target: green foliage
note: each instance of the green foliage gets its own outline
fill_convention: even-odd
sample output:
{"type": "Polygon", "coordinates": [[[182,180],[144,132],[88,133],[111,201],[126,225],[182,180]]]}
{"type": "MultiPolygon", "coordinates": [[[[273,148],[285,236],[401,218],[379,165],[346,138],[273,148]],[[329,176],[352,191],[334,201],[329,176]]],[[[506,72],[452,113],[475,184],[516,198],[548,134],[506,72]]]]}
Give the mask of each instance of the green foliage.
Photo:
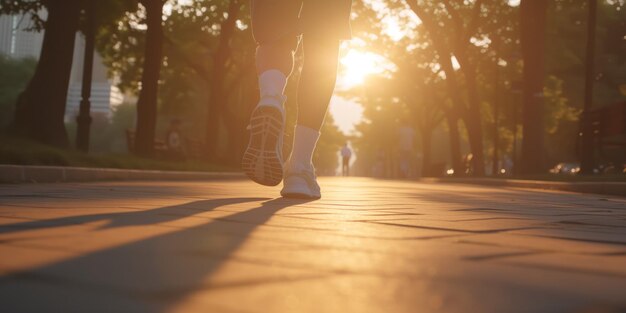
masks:
{"type": "MultiPolygon", "coordinates": [[[[213,57],[220,42],[221,26],[226,17],[226,12],[231,1],[223,0],[198,0],[188,2],[168,1],[168,9],[163,18],[165,37],[163,65],[160,82],[158,135],[174,116],[182,120],[184,129],[190,138],[202,140],[206,123],[206,113],[209,106],[218,105],[208,101],[213,80],[213,57]]],[[[140,82],[144,60],[146,27],[145,10],[140,1],[113,0],[109,1],[96,1],[97,49],[121,90],[129,94],[136,94],[141,87],[140,82]]],[[[219,105],[223,106],[220,119],[224,154],[230,155],[230,161],[242,142],[249,113],[257,100],[257,84],[254,63],[255,45],[251,33],[248,1],[239,1],[239,10],[236,31],[228,43],[230,52],[226,61],[227,74],[221,81],[227,100],[219,105]]],[[[134,110],[134,106],[124,105],[117,108],[111,121],[94,115],[90,140],[93,153],[121,152],[124,148],[124,129],[133,127],[134,119],[130,117],[134,110]]],[[[336,167],[335,153],[338,148],[344,141],[343,136],[329,120],[325,134],[320,140],[317,158],[322,169],[331,169],[336,167]]],[[[44,7],[45,1],[11,1],[12,6],[3,8],[3,13],[35,12],[44,7]]],[[[71,132],[75,132],[75,121],[66,126],[71,132]]],[[[295,113],[295,102],[291,101],[291,113],[295,113]]],[[[83,19],[81,29],[86,25],[83,19]]]]}
{"type": "MultiPolygon", "coordinates": [[[[459,52],[463,36],[472,35],[466,50],[467,57],[476,68],[475,78],[477,83],[487,154],[493,153],[494,105],[499,105],[498,134],[502,157],[512,158],[514,148],[513,131],[518,128],[518,141],[521,133],[519,129],[522,115],[521,96],[517,91],[522,77],[523,63],[521,59],[519,36],[519,7],[507,6],[506,1],[484,2],[479,13],[472,12],[473,2],[405,0],[389,0],[386,7],[377,6],[375,10],[365,1],[356,5],[356,19],[353,24],[356,36],[363,41],[362,47],[383,56],[396,65],[397,70],[382,75],[388,82],[376,80],[365,87],[369,94],[365,95],[361,88],[346,92],[346,96],[359,100],[365,107],[366,121],[358,128],[364,138],[357,140],[359,162],[363,162],[365,149],[372,156],[374,151],[387,142],[381,139],[388,135],[389,125],[397,124],[401,116],[410,116],[417,129],[423,131],[424,121],[437,120],[437,111],[446,112],[452,99],[457,93],[467,101],[465,79],[459,79],[459,89],[454,91],[444,89],[448,78],[438,71],[448,55],[442,55],[430,36],[435,36],[455,54],[459,52]],[[417,3],[425,13],[425,17],[434,20],[440,31],[429,36],[422,24],[412,22],[405,14],[410,3],[417,3]],[[393,17],[407,34],[404,38],[393,40],[385,34],[380,21],[393,17]],[[476,13],[479,23],[472,25],[472,17],[476,13]],[[474,30],[470,34],[458,31],[459,29],[474,30]],[[462,24],[455,25],[454,13],[462,24]]],[[[575,148],[583,96],[586,25],[586,1],[556,0],[549,6],[545,60],[546,74],[544,95],[545,105],[545,129],[547,156],[551,163],[576,159],[575,148]]],[[[601,1],[599,6],[595,96],[595,107],[626,100],[626,45],[623,39],[626,34],[626,11],[624,1],[601,1]]],[[[433,141],[435,151],[447,145],[447,140],[433,141]]]]}
{"type": "Polygon", "coordinates": [[[548,160],[550,164],[554,164],[565,161],[575,161],[576,152],[575,148],[578,137],[579,127],[579,117],[582,110],[576,107],[570,105],[568,99],[564,93],[562,80],[554,76],[549,76],[546,81],[546,85],[544,89],[545,109],[546,148],[548,160]]]}
{"type": "Polygon", "coordinates": [[[24,90],[28,82],[34,73],[36,65],[36,60],[28,58],[24,59],[13,59],[7,56],[0,54],[0,129],[6,128],[12,120],[14,114],[15,104],[20,93],[20,92],[24,90]]]}
{"type": "MultiPolygon", "coordinates": [[[[164,29],[165,37],[163,65],[161,72],[159,102],[161,115],[178,117],[192,125],[196,133],[195,137],[202,137],[208,103],[210,86],[212,82],[212,58],[220,38],[220,29],[229,1],[207,0],[200,0],[184,4],[171,3],[171,12],[164,16],[164,29]]],[[[113,23],[108,24],[101,28],[97,37],[97,47],[112,75],[119,78],[118,86],[125,92],[137,93],[142,70],[145,39],[145,22],[143,7],[139,6],[121,16],[113,23]]],[[[241,96],[241,87],[254,90],[256,86],[256,79],[250,79],[250,75],[254,76],[254,43],[251,37],[246,4],[240,7],[241,12],[236,31],[229,44],[232,51],[227,61],[227,70],[226,81],[221,82],[226,90],[230,104],[225,108],[241,119],[248,117],[247,110],[241,110],[242,106],[247,108],[249,99],[241,96]]]]}
{"type": "MultiPolygon", "coordinates": [[[[210,83],[211,65],[210,58],[218,43],[220,24],[223,20],[228,1],[210,0],[202,0],[183,5],[173,4],[170,15],[164,15],[165,51],[162,73],[162,84],[165,88],[160,99],[184,105],[190,100],[195,100],[194,94],[206,93],[206,86],[210,83]]],[[[123,91],[136,93],[138,89],[143,61],[145,34],[145,20],[143,7],[139,6],[119,17],[115,22],[105,25],[100,29],[97,40],[97,47],[112,75],[119,77],[119,86],[123,91]]],[[[242,16],[237,33],[232,41],[233,53],[228,61],[233,67],[246,66],[254,50],[247,18],[242,16]]],[[[241,72],[233,71],[234,76],[241,72]]],[[[240,10],[246,11],[245,5],[240,10]]]]}
{"type": "Polygon", "coordinates": [[[546,110],[546,134],[554,134],[559,130],[558,127],[560,122],[573,122],[577,121],[581,111],[580,109],[573,107],[568,104],[568,99],[565,97],[563,89],[563,81],[554,76],[549,76],[546,81],[546,85],[544,89],[544,93],[546,110]]]}
{"type": "MultiPolygon", "coordinates": [[[[579,119],[584,103],[585,40],[587,33],[587,3],[574,0],[560,0],[552,3],[548,12],[546,64],[546,85],[544,92],[546,107],[546,145],[548,161],[553,164],[564,161],[573,161],[577,160],[576,147],[579,130],[579,119]]],[[[622,93],[620,87],[626,83],[626,44],[623,38],[626,33],[626,8],[623,2],[617,1],[612,2],[602,1],[598,7],[597,28],[594,97],[593,107],[599,107],[626,100],[626,94],[622,93]]]]}
{"type": "MultiPolygon", "coordinates": [[[[582,108],[584,99],[584,79],[585,47],[587,10],[586,1],[566,0],[554,1],[549,10],[549,23],[547,27],[547,47],[546,58],[547,74],[556,76],[563,81],[563,95],[569,101],[569,105],[578,108],[582,108]]],[[[622,93],[620,87],[626,83],[626,47],[624,39],[626,32],[626,6],[623,1],[602,1],[598,8],[596,58],[595,67],[596,79],[594,97],[594,106],[602,106],[626,100],[626,94],[622,93]]]]}
{"type": "MultiPolygon", "coordinates": [[[[507,1],[482,1],[482,10],[472,9],[477,1],[388,0],[386,6],[372,6],[370,1],[355,1],[353,31],[357,39],[350,46],[378,53],[394,64],[394,68],[370,80],[365,87],[343,92],[343,96],[358,100],[364,105],[366,121],[357,128],[362,137],[354,140],[360,162],[373,161],[380,150],[393,150],[394,125],[406,119],[419,131],[446,130],[441,124],[443,117],[453,106],[452,97],[458,95],[468,102],[467,81],[461,74],[457,92],[447,90],[448,79],[440,70],[447,57],[463,52],[474,68],[487,153],[493,151],[494,105],[499,105],[499,137],[503,154],[511,157],[513,150],[513,130],[519,128],[522,113],[520,97],[512,88],[521,78],[522,63],[519,59],[519,8],[507,5],[507,1]],[[431,35],[416,21],[406,2],[418,3],[442,29],[431,35]],[[391,18],[407,33],[403,38],[393,38],[385,33],[383,22],[391,18]],[[433,35],[450,48],[451,54],[447,55],[436,49],[433,35]]],[[[207,110],[214,105],[221,105],[220,126],[222,155],[233,155],[243,140],[241,132],[256,101],[256,75],[254,69],[254,44],[251,34],[247,0],[240,2],[236,32],[228,43],[231,52],[225,62],[226,76],[218,82],[214,81],[213,57],[220,42],[221,28],[230,0],[198,0],[179,3],[171,0],[163,20],[166,37],[159,95],[159,129],[163,129],[172,117],[180,118],[190,137],[202,140],[205,131],[207,110]],[[209,103],[211,86],[217,83],[223,85],[225,100],[222,104],[209,103]]],[[[551,0],[548,14],[545,88],[546,146],[549,159],[554,162],[575,159],[574,149],[583,95],[587,2],[575,0],[551,0]]],[[[96,1],[98,21],[97,48],[122,91],[137,94],[142,71],[145,39],[145,11],[139,0],[96,1]]],[[[601,1],[598,14],[598,35],[594,107],[626,100],[626,10],[624,1],[601,1]]],[[[23,89],[35,66],[34,60],[11,60],[0,56],[0,126],[7,126],[18,92],[23,89]]],[[[127,105],[118,108],[111,121],[96,119],[93,126],[92,146],[99,152],[122,150],[123,130],[134,125],[134,107],[127,105]]],[[[317,167],[329,172],[336,167],[336,154],[345,139],[328,118],[316,156],[317,167]]],[[[0,0],[0,14],[24,13],[33,19],[26,27],[39,28],[43,25],[38,15],[47,1],[0,0]]],[[[292,78],[288,92],[288,131],[295,121],[297,72],[292,78]]],[[[448,140],[436,140],[433,149],[443,152],[448,140]]],[[[435,158],[448,159],[440,153],[435,158]]],[[[446,138],[439,133],[437,138],[446,138]]]]}
{"type": "Polygon", "coordinates": [[[43,18],[39,15],[42,10],[45,6],[47,0],[0,0],[0,15],[8,15],[23,14],[31,19],[29,24],[22,28],[26,29],[37,30],[42,30],[44,27],[44,22],[43,18]]]}
{"type": "MultiPolygon", "coordinates": [[[[166,39],[164,46],[164,58],[161,74],[159,96],[159,129],[163,129],[173,117],[181,120],[186,133],[192,138],[202,140],[205,132],[207,110],[213,105],[221,105],[221,155],[228,155],[228,163],[239,157],[233,157],[244,144],[245,127],[251,110],[257,100],[257,81],[254,65],[255,44],[252,39],[247,1],[241,1],[235,33],[229,42],[230,52],[226,61],[226,74],[224,80],[219,82],[213,82],[213,58],[220,41],[221,27],[230,1],[220,0],[198,0],[183,4],[171,3],[171,11],[164,15],[164,30],[166,39]],[[223,87],[227,99],[222,103],[209,103],[211,84],[220,83],[223,87]]],[[[143,8],[139,6],[118,17],[117,21],[104,25],[100,28],[97,38],[97,47],[109,69],[111,74],[119,78],[119,87],[125,92],[136,93],[139,87],[143,61],[145,30],[143,8]]],[[[320,139],[319,158],[323,168],[336,167],[336,161],[330,155],[335,155],[337,141],[344,141],[333,125],[329,125],[327,134],[320,139]]],[[[296,113],[294,96],[288,96],[291,117],[296,113]]],[[[290,87],[296,87],[295,80],[290,87]]]]}
{"type": "Polygon", "coordinates": [[[119,81],[118,86],[123,92],[136,91],[141,78],[141,69],[143,62],[143,54],[145,42],[145,29],[138,29],[130,24],[133,22],[132,14],[127,12],[116,21],[102,25],[99,30],[96,40],[96,47],[108,68],[111,76],[118,77],[119,81]]]}

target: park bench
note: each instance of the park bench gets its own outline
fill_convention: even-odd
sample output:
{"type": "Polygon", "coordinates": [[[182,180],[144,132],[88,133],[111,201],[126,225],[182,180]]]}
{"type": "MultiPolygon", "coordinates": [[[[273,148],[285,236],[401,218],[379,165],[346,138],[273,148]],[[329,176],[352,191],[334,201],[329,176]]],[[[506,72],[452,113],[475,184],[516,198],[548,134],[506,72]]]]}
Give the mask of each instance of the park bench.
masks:
{"type": "Polygon", "coordinates": [[[626,163],[626,102],[622,102],[592,110],[589,115],[594,142],[594,148],[599,152],[600,156],[603,160],[611,162],[618,166],[626,163]]]}

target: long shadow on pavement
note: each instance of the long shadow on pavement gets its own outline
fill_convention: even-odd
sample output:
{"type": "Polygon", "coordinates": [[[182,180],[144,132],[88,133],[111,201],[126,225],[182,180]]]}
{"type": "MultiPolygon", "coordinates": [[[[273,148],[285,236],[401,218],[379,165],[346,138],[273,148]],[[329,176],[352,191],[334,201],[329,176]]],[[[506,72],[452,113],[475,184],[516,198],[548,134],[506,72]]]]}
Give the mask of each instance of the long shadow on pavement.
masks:
{"type": "Polygon", "coordinates": [[[232,204],[259,201],[268,200],[268,198],[229,198],[225,199],[218,199],[206,201],[199,201],[154,209],[125,212],[107,213],[82,215],[23,222],[3,225],[0,226],[0,234],[13,233],[38,229],[44,229],[62,227],[104,221],[108,222],[99,228],[103,229],[132,226],[151,225],[173,221],[204,212],[213,210],[218,207],[232,204]]]}
{"type": "MultiPolygon", "coordinates": [[[[206,280],[243,244],[254,229],[268,221],[278,210],[305,202],[280,198],[263,202],[258,207],[200,225],[92,253],[68,260],[0,278],[0,301],[2,308],[8,312],[40,312],[44,311],[65,312],[163,312],[177,305],[187,296],[205,287],[206,280]]],[[[162,218],[150,216],[156,212],[178,212],[185,208],[195,208],[189,212],[208,211],[230,204],[259,201],[254,198],[234,198],[191,202],[187,204],[134,213],[104,214],[113,220],[111,226],[144,225],[163,222],[162,218]]],[[[82,223],[105,218],[102,214],[58,221],[57,223],[82,223]]]]}

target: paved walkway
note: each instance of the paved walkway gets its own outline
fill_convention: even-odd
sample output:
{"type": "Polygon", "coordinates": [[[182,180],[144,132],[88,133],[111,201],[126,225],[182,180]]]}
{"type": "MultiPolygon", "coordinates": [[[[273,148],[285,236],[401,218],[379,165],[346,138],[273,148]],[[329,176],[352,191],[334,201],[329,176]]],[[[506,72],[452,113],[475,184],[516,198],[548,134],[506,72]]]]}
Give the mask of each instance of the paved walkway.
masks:
{"type": "Polygon", "coordinates": [[[353,178],[330,178],[321,180],[325,198],[313,203],[275,198],[278,188],[262,188],[245,181],[202,182],[136,182],[65,184],[0,185],[0,312],[439,312],[626,312],[626,198],[553,192],[454,185],[412,183],[353,178]]]}

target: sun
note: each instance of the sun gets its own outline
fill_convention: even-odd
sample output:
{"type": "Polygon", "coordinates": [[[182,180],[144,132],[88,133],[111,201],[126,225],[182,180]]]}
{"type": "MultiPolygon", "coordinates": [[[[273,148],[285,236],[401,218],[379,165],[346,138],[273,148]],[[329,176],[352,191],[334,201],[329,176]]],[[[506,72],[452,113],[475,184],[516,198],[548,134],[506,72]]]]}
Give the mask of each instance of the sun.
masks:
{"type": "Polygon", "coordinates": [[[375,53],[357,50],[351,47],[343,58],[340,59],[341,69],[338,81],[339,85],[344,88],[351,88],[363,84],[368,75],[377,74],[381,73],[385,71],[384,61],[383,57],[375,53]]]}
{"type": "MultiPolygon", "coordinates": [[[[360,86],[364,86],[367,76],[382,74],[386,72],[395,70],[394,66],[386,59],[380,55],[363,49],[363,47],[346,46],[343,55],[340,60],[340,66],[337,84],[337,90],[348,90],[360,86]]],[[[355,101],[344,98],[340,96],[333,96],[330,107],[330,112],[333,116],[335,122],[341,131],[347,135],[354,134],[355,130],[355,126],[361,122],[363,118],[363,107],[355,101]]]]}

